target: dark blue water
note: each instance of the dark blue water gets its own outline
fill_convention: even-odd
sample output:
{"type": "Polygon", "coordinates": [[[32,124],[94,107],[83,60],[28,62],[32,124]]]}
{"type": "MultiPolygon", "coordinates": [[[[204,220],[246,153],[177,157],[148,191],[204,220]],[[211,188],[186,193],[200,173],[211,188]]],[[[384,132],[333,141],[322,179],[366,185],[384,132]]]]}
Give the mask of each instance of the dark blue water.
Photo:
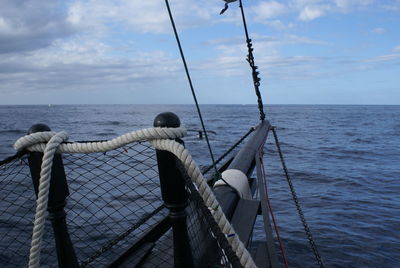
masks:
{"type": "MultiPolygon", "coordinates": [[[[277,129],[290,173],[307,220],[327,267],[400,267],[400,106],[347,106],[275,105],[267,108],[267,117],[277,129]]],[[[32,124],[40,122],[46,123],[55,131],[66,130],[72,140],[108,139],[132,130],[152,126],[153,119],[159,112],[172,111],[179,115],[184,126],[190,130],[201,129],[193,105],[102,105],[96,106],[74,105],[70,106],[0,106],[0,160],[13,153],[12,145],[17,138],[25,134],[32,124]]],[[[271,134],[266,145],[265,161],[269,184],[269,193],[291,267],[312,267],[315,263],[294,206],[278,160],[271,134]]],[[[257,111],[255,106],[227,105],[203,105],[202,109],[207,127],[218,134],[210,134],[212,147],[217,158],[232,143],[251,127],[257,124],[257,111]]],[[[185,141],[195,160],[202,166],[210,164],[205,142],[196,138],[195,132],[190,132],[185,141]]]]}

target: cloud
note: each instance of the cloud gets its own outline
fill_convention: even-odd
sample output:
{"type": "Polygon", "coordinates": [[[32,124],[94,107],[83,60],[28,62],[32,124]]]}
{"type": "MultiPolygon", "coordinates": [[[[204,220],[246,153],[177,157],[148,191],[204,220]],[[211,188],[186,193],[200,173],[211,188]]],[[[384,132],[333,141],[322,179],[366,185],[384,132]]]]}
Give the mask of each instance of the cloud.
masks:
{"type": "Polygon", "coordinates": [[[363,61],[363,62],[370,63],[377,63],[394,62],[399,62],[400,60],[400,54],[389,54],[387,55],[383,55],[370,58],[363,61]]]}
{"type": "MultiPolygon", "coordinates": [[[[277,79],[288,80],[298,78],[304,79],[314,77],[319,75],[321,68],[317,67],[327,61],[323,58],[314,56],[282,56],[280,52],[281,47],[288,45],[294,45],[303,44],[317,46],[326,46],[331,44],[323,41],[317,40],[302,36],[286,34],[279,37],[253,34],[254,46],[254,53],[256,65],[258,65],[262,74],[275,77],[277,79]]],[[[224,38],[209,40],[207,44],[215,47],[219,52],[215,58],[203,61],[200,65],[200,69],[213,75],[217,74],[228,77],[237,76],[245,76],[249,74],[249,66],[245,59],[247,54],[247,49],[242,36],[228,38],[224,38]]]]}
{"type": "Polygon", "coordinates": [[[305,6],[301,11],[299,15],[299,19],[303,21],[308,21],[313,20],[324,15],[327,10],[329,9],[328,6],[305,6]]]}
{"type": "MultiPolygon", "coordinates": [[[[83,25],[90,28],[95,28],[101,25],[102,27],[111,21],[119,24],[132,31],[143,33],[151,33],[155,34],[172,32],[170,22],[164,1],[158,0],[146,1],[132,0],[134,1],[118,0],[106,0],[102,1],[92,0],[77,0],[70,5],[69,10],[69,21],[76,24],[83,25]]],[[[216,22],[222,22],[230,15],[224,16],[218,16],[219,12],[223,4],[210,0],[194,1],[196,0],[188,0],[184,1],[176,1],[170,4],[171,9],[176,23],[181,29],[200,26],[209,25],[216,22]]]]}
{"type": "MultiPolygon", "coordinates": [[[[331,43],[302,36],[291,34],[286,34],[279,37],[270,36],[264,35],[253,34],[253,40],[256,45],[264,44],[268,44],[278,46],[289,44],[302,44],[319,45],[324,46],[331,45],[331,43]]],[[[220,45],[228,47],[236,46],[245,48],[245,41],[243,36],[235,36],[235,37],[212,39],[208,40],[205,44],[210,45],[220,45]]]]}
{"type": "MultiPolygon", "coordinates": [[[[240,47],[244,47],[245,45],[245,40],[243,36],[237,36],[233,37],[215,39],[211,39],[204,43],[210,45],[221,45],[226,46],[239,45],[240,47]]],[[[255,42],[259,43],[270,42],[275,42],[273,43],[279,42],[279,39],[275,37],[270,36],[253,34],[253,38],[255,42]]]]}
{"type": "Polygon", "coordinates": [[[160,51],[135,51],[120,57],[111,54],[115,48],[87,37],[78,37],[73,40],[55,42],[49,47],[21,54],[8,54],[0,57],[0,83],[2,92],[39,92],[47,90],[53,91],[86,90],[112,90],[118,88],[143,88],[152,84],[156,84],[171,79],[180,79],[176,71],[181,70],[181,63],[160,51]]]}
{"type": "MultiPolygon", "coordinates": [[[[110,1],[80,0],[68,2],[45,0],[32,0],[20,1],[8,0],[2,3],[0,14],[0,62],[0,91],[5,92],[19,91],[18,92],[53,90],[60,90],[101,88],[105,89],[143,87],[151,83],[161,83],[166,80],[180,79],[182,66],[175,53],[163,52],[160,44],[159,49],[150,47],[139,48],[137,42],[141,45],[151,42],[139,40],[141,33],[157,36],[166,33],[170,35],[172,31],[164,1],[130,1],[116,0],[110,1]]],[[[212,24],[211,15],[218,18],[217,22],[225,22],[218,16],[222,3],[216,4],[210,0],[197,1],[189,0],[183,3],[179,1],[172,3],[171,8],[174,14],[176,22],[180,29],[212,24]]]]}
{"type": "Polygon", "coordinates": [[[292,23],[285,23],[280,20],[273,20],[271,21],[267,21],[266,24],[273,28],[277,29],[278,30],[283,30],[290,29],[294,27],[294,24],[292,23]]]}
{"type": "Polygon", "coordinates": [[[339,8],[342,12],[345,11],[345,12],[350,11],[354,9],[360,8],[371,5],[372,4],[376,1],[372,0],[334,0],[334,2],[337,8],[339,8]]]}
{"type": "Polygon", "coordinates": [[[299,19],[303,21],[308,21],[313,20],[322,16],[326,14],[332,7],[330,1],[322,0],[293,0],[290,2],[290,6],[293,11],[299,13],[298,18],[299,19]]]}
{"type": "Polygon", "coordinates": [[[288,10],[286,6],[278,2],[274,1],[269,1],[267,2],[261,2],[257,5],[253,6],[252,7],[251,9],[255,16],[255,20],[259,22],[264,22],[269,19],[279,16],[286,13],[288,10]]]}
{"type": "Polygon", "coordinates": [[[313,39],[311,39],[307,37],[295,35],[291,34],[293,35],[286,35],[282,42],[288,44],[306,44],[313,45],[328,46],[332,45],[331,43],[324,41],[313,39]]]}
{"type": "Polygon", "coordinates": [[[372,0],[292,0],[290,3],[290,7],[295,11],[299,12],[298,18],[303,21],[310,21],[321,17],[331,13],[347,13],[356,10],[362,9],[371,5],[376,1],[372,0]]]}
{"type": "MultiPolygon", "coordinates": [[[[185,87],[186,83],[165,5],[163,0],[142,1],[138,0],[78,0],[64,1],[36,0],[14,1],[2,1],[0,12],[0,90],[3,95],[12,94],[25,96],[25,102],[30,102],[29,96],[52,94],[62,102],[69,92],[90,96],[94,92],[103,92],[107,96],[115,96],[115,100],[127,100],[125,93],[137,90],[139,97],[145,100],[149,94],[140,94],[150,88],[161,95],[171,88],[179,89],[185,87]]],[[[285,30],[295,27],[296,20],[311,21],[331,14],[361,10],[373,1],[315,0],[290,0],[286,1],[254,1],[245,9],[254,45],[255,60],[263,77],[271,77],[275,80],[308,79],[331,77],[334,72],[350,73],[360,65],[373,68],[399,62],[400,46],[393,48],[393,54],[367,59],[349,59],[345,57],[338,59],[334,51],[337,47],[326,41],[308,37],[316,34],[287,34],[295,31],[275,32],[270,35],[256,34],[268,27],[285,30]],[[327,57],[320,57],[327,51],[333,55],[327,57]],[[298,43],[301,50],[297,50],[298,43]]],[[[231,4],[229,10],[222,16],[217,15],[223,6],[222,0],[187,0],[183,1],[171,1],[171,7],[184,47],[192,74],[199,83],[222,78],[228,81],[251,80],[251,73],[246,58],[247,50],[242,30],[240,11],[237,7],[237,2],[231,4]]],[[[206,87],[205,94],[215,86],[214,82],[206,87]]],[[[99,98],[95,96],[91,99],[94,103],[99,98]]],[[[148,102],[155,101],[149,98],[148,102]]]]}
{"type": "Polygon", "coordinates": [[[376,27],[378,28],[374,28],[371,32],[375,34],[381,34],[385,33],[385,29],[384,28],[376,27]]]}
{"type": "Polygon", "coordinates": [[[68,22],[66,14],[60,11],[60,2],[49,0],[27,0],[23,1],[7,0],[1,1],[0,16],[0,54],[34,50],[49,46],[55,40],[59,38],[64,38],[75,33],[77,30],[72,24],[68,22]]]}
{"type": "Polygon", "coordinates": [[[68,19],[71,23],[100,31],[105,29],[101,27],[112,27],[112,25],[107,25],[107,22],[118,23],[124,25],[134,31],[142,32],[163,33],[169,30],[168,25],[169,20],[164,8],[162,1],[123,1],[119,0],[113,1],[98,1],[94,0],[84,1],[79,0],[72,3],[69,9],[68,19]]]}
{"type": "Polygon", "coordinates": [[[399,12],[400,10],[400,0],[394,0],[389,3],[387,5],[386,3],[381,5],[381,9],[382,7],[384,10],[388,10],[394,12],[399,12]]]}

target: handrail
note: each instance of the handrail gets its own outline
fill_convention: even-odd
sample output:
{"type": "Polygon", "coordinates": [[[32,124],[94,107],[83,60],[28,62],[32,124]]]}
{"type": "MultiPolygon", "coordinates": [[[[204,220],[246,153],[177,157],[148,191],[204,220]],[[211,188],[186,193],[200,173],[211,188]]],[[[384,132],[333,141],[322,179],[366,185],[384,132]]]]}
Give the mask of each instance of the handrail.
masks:
{"type": "MultiPolygon", "coordinates": [[[[237,154],[232,161],[228,167],[228,169],[235,169],[239,170],[244,173],[247,177],[251,176],[254,170],[255,166],[255,157],[260,147],[264,146],[266,138],[271,127],[269,121],[263,120],[256,128],[256,129],[252,135],[241,150],[237,154]]],[[[236,208],[239,198],[237,191],[228,185],[221,185],[214,188],[214,192],[217,199],[222,209],[226,216],[230,221],[236,208]]]]}
{"type": "Polygon", "coordinates": [[[255,165],[255,161],[254,161],[257,151],[258,153],[259,148],[263,146],[265,142],[268,132],[271,127],[269,121],[263,120],[256,128],[253,134],[248,141],[235,157],[227,169],[237,169],[241,171],[249,177],[252,175],[255,165]]]}

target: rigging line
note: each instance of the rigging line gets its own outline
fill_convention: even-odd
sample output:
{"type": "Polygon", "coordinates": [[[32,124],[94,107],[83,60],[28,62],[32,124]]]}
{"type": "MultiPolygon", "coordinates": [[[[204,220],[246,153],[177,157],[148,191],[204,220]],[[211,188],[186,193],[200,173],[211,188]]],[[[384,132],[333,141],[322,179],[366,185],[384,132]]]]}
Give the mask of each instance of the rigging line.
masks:
{"type": "Polygon", "coordinates": [[[23,151],[19,151],[15,154],[12,156],[10,156],[6,158],[5,159],[0,161],[0,168],[3,165],[7,164],[15,160],[16,159],[23,158],[21,157],[28,153],[28,151],[24,150],[23,151]]]}
{"type": "Polygon", "coordinates": [[[243,7],[242,0],[239,0],[239,5],[241,12],[244,29],[245,33],[248,50],[248,54],[247,59],[252,70],[252,75],[255,92],[257,97],[258,107],[260,115],[260,119],[261,121],[265,119],[265,114],[263,108],[263,104],[261,94],[259,88],[261,79],[258,77],[259,73],[257,70],[258,68],[255,64],[252,45],[251,40],[249,37],[244,11],[243,7]]]}
{"type": "Polygon", "coordinates": [[[281,161],[282,167],[292,195],[292,197],[295,203],[296,208],[302,223],[308,239],[311,249],[312,249],[317,262],[320,267],[320,268],[324,268],[324,264],[322,259],[319,253],[315,242],[312,236],[311,231],[309,228],[302,210],[296,193],[290,177],[288,171],[283,155],[278,138],[275,127],[272,127],[272,129],[278,153],[281,161]]]}
{"type": "Polygon", "coordinates": [[[186,74],[190,87],[192,94],[196,107],[205,136],[206,141],[213,165],[214,165],[215,173],[218,174],[218,171],[216,166],[214,157],[209,140],[208,136],[202,116],[198,102],[196,96],[194,89],[189,72],[181,45],[180,41],[175,25],[171,10],[169,5],[169,1],[165,0],[169,16],[174,32],[175,37],[178,45],[182,61],[183,62],[186,74]]]}
{"type": "MultiPolygon", "coordinates": [[[[231,152],[249,135],[255,130],[255,127],[251,127],[247,133],[243,136],[234,144],[222,155],[216,160],[215,164],[217,164],[223,159],[231,152]]],[[[202,172],[204,174],[205,174],[211,170],[215,165],[214,164],[205,168],[202,172]]]]}
{"type": "Polygon", "coordinates": [[[274,227],[282,257],[286,268],[290,267],[289,266],[287,257],[279,231],[272,208],[270,200],[268,195],[267,178],[265,170],[265,167],[263,159],[263,150],[261,150],[259,155],[258,155],[261,167],[261,171],[264,184],[266,199],[269,210],[274,227]]]}

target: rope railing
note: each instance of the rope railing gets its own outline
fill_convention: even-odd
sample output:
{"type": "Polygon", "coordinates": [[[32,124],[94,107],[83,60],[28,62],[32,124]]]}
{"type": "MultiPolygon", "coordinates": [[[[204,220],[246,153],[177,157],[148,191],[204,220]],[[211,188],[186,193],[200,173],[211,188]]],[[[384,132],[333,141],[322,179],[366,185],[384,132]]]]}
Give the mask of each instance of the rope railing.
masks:
{"type": "Polygon", "coordinates": [[[235,233],[234,229],[226,218],[215,197],[199,169],[187,150],[180,144],[172,139],[182,137],[185,133],[184,128],[150,128],[142,130],[131,132],[108,141],[81,143],[65,143],[68,137],[65,132],[39,132],[28,135],[21,138],[15,143],[14,147],[19,151],[23,150],[44,152],[43,160],[41,169],[39,190],[36,208],[34,230],[32,236],[32,244],[29,261],[29,267],[38,267],[40,262],[40,256],[41,240],[46,213],[50,179],[50,172],[52,165],[52,158],[55,153],[78,153],[103,152],[120,147],[132,142],[147,140],[157,149],[171,152],[181,161],[193,183],[194,183],[206,206],[213,209],[213,217],[239,259],[242,267],[257,267],[246,248],[235,233]]]}

